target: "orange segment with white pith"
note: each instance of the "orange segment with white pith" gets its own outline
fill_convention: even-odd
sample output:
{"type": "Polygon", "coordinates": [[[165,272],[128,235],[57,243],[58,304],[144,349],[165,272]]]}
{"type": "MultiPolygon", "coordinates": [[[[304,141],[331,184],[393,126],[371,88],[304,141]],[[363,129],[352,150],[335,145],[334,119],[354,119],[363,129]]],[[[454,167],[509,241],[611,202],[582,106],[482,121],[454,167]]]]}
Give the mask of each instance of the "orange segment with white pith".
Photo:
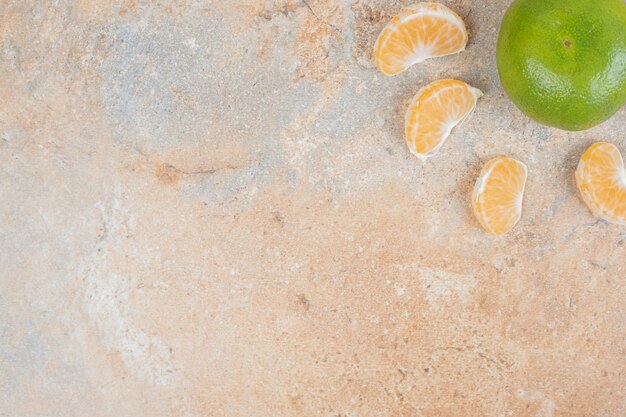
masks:
{"type": "Polygon", "coordinates": [[[406,8],[393,18],[381,32],[376,42],[374,55],[377,68],[386,75],[395,75],[403,72],[413,65],[430,58],[454,54],[464,50],[468,40],[468,32],[462,19],[454,12],[446,6],[436,3],[417,3],[406,8]]]}
{"type": "Polygon", "coordinates": [[[502,156],[489,161],[483,168],[475,185],[472,197],[472,202],[474,213],[479,222],[488,233],[498,236],[510,231],[521,219],[523,198],[527,176],[527,168],[525,164],[512,158],[502,156]]]}
{"type": "Polygon", "coordinates": [[[405,138],[411,153],[421,159],[425,159],[437,153],[455,127],[467,119],[475,108],[478,98],[482,96],[481,91],[461,81],[448,79],[436,81],[420,89],[411,102],[405,116],[405,138]]]}
{"type": "Polygon", "coordinates": [[[626,169],[619,150],[614,144],[599,142],[592,145],[582,156],[576,171],[576,181],[584,201],[594,215],[614,224],[626,225],[626,169]]]}

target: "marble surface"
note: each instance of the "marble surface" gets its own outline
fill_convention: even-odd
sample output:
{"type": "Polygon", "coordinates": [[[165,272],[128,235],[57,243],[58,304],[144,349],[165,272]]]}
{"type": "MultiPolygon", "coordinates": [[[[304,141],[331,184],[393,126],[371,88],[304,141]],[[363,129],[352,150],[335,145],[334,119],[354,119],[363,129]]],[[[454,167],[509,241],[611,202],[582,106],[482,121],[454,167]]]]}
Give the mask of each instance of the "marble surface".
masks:
{"type": "Polygon", "coordinates": [[[371,52],[378,31],[407,2],[396,0],[1,0],[0,11],[0,417],[416,416],[421,417],[494,416],[623,417],[626,413],[626,228],[594,220],[577,193],[573,172],[583,150],[596,140],[612,141],[626,154],[626,108],[592,131],[569,133],[537,125],[518,112],[499,85],[494,56],[499,22],[510,0],[461,0],[445,2],[464,18],[472,34],[465,53],[426,62],[395,78],[382,77],[373,66],[371,52]],[[444,77],[459,78],[485,91],[473,117],[454,133],[436,158],[423,163],[410,155],[403,141],[403,112],[408,101],[423,84],[444,77]],[[530,169],[522,221],[501,239],[486,235],[471,214],[470,192],[484,162],[502,153],[524,161],[530,169]]]}

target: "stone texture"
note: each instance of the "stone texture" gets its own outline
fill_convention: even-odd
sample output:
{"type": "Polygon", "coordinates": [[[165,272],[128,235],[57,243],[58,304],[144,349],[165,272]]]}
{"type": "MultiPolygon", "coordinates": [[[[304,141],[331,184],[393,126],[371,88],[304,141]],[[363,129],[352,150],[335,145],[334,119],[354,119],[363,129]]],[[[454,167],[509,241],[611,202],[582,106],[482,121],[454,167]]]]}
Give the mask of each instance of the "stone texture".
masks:
{"type": "Polygon", "coordinates": [[[499,87],[494,56],[498,24],[510,0],[459,0],[446,2],[465,18],[472,35],[465,53],[426,62],[395,78],[383,77],[373,67],[371,52],[378,31],[407,2],[375,0],[54,0],[2,0],[0,12],[0,416],[186,417],[249,416],[575,416],[620,417],[626,415],[625,362],[626,229],[595,220],[578,197],[573,174],[580,154],[595,140],[613,141],[626,153],[626,108],[604,124],[586,132],[569,133],[537,125],[520,114],[499,87]],[[421,85],[442,77],[459,78],[485,91],[473,118],[453,134],[438,156],[423,164],[408,153],[402,138],[404,106],[421,85]],[[486,235],[472,216],[469,200],[475,178],[485,161],[503,153],[526,162],[530,170],[522,222],[509,234],[499,239],[486,235]]]}

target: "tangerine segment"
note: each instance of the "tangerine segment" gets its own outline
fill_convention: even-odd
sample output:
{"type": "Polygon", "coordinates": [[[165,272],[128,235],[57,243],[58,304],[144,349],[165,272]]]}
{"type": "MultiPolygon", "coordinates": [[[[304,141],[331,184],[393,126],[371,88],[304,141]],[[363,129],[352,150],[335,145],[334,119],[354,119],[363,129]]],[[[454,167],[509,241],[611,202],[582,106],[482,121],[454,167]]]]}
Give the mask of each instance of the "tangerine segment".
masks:
{"type": "Polygon", "coordinates": [[[527,176],[527,168],[525,164],[512,158],[503,156],[491,160],[484,166],[473,190],[472,200],[475,216],[486,231],[496,236],[504,234],[513,228],[521,218],[523,197],[527,176]]]}
{"type": "Polygon", "coordinates": [[[599,142],[592,145],[582,156],[576,171],[576,181],[584,201],[595,216],[599,217],[609,222],[626,226],[626,171],[622,157],[617,147],[609,143],[599,142]]]}
{"type": "Polygon", "coordinates": [[[406,8],[393,18],[381,32],[376,42],[374,54],[377,68],[386,75],[395,75],[403,72],[411,66],[430,58],[454,54],[464,50],[468,40],[468,32],[462,19],[454,12],[444,5],[433,3],[417,3],[406,8]]]}
{"type": "Polygon", "coordinates": [[[481,91],[461,81],[455,80],[438,80],[420,89],[411,101],[405,117],[405,138],[411,152],[420,159],[425,159],[435,154],[444,143],[454,127],[461,123],[469,117],[476,105],[477,99],[483,95],[481,91]]]}

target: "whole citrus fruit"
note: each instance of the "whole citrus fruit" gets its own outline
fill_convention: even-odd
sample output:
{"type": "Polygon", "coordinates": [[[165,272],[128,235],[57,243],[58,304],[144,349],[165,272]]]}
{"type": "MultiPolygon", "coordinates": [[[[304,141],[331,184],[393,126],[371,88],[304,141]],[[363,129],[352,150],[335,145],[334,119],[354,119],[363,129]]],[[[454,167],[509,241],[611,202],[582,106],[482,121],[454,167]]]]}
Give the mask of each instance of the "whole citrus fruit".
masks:
{"type": "Polygon", "coordinates": [[[608,119],[626,103],[626,3],[622,0],[515,0],[505,14],[501,25],[497,48],[497,62],[501,83],[513,102],[527,115],[538,122],[566,130],[581,130],[590,128],[608,119]]]}

